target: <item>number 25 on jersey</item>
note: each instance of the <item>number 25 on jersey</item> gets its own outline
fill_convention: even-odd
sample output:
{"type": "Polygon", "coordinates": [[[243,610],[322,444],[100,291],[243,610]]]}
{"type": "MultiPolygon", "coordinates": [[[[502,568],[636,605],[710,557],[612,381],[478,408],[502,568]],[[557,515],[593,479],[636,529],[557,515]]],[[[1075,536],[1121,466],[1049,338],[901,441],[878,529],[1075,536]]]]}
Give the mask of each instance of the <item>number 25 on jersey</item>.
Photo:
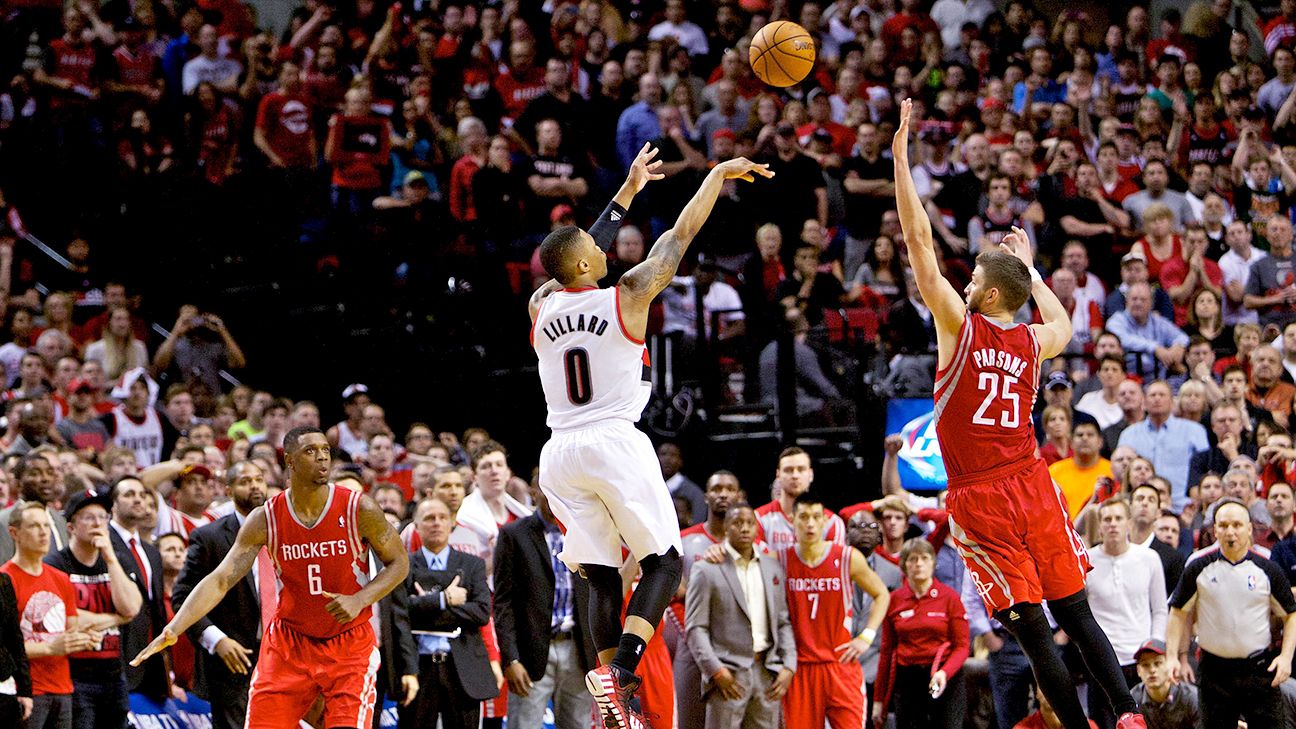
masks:
{"type": "Polygon", "coordinates": [[[1016,377],[992,371],[981,371],[978,380],[978,389],[986,393],[983,400],[971,419],[974,425],[999,426],[1007,428],[1017,428],[1020,424],[1019,410],[1021,397],[1011,388],[1019,381],[1016,377]]]}

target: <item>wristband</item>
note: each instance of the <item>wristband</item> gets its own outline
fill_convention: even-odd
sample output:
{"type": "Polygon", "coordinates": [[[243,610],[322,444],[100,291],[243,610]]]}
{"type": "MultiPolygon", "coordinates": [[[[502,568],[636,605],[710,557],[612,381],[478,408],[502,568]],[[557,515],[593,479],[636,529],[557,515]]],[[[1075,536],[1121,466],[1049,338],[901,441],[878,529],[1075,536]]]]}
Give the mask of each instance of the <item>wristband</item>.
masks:
{"type": "Polygon", "coordinates": [[[871,645],[874,641],[876,637],[876,630],[871,628],[864,628],[857,638],[863,639],[871,645]]]}
{"type": "Polygon", "coordinates": [[[599,248],[605,252],[609,251],[614,243],[622,222],[627,213],[626,209],[614,201],[610,201],[608,205],[598,218],[590,227],[588,231],[595,241],[599,248]]]}
{"type": "Polygon", "coordinates": [[[1042,276],[1036,268],[1032,266],[1028,266],[1029,271],[1032,284],[1037,283],[1042,283],[1043,281],[1042,276]]]}

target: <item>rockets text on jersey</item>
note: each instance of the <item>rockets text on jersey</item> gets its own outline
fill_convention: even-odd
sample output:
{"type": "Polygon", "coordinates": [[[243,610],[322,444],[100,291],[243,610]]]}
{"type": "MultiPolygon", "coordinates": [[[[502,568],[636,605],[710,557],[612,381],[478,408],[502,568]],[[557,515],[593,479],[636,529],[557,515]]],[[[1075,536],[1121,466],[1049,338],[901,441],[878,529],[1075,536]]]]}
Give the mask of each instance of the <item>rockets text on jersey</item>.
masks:
{"type": "Polygon", "coordinates": [[[785,568],[789,616],[796,642],[798,663],[836,662],[840,656],[834,649],[852,639],[850,631],[853,615],[853,583],[850,576],[850,559],[854,549],[840,544],[830,544],[819,561],[812,565],[805,563],[794,546],[780,553],[785,568]]]}
{"type": "MultiPolygon", "coordinates": [[[[755,513],[758,524],[757,541],[763,540],[771,553],[778,554],[795,545],[797,541],[793,524],[789,515],[784,512],[779,501],[774,500],[756,509],[755,513]]],[[[846,529],[843,520],[830,510],[825,509],[826,519],[823,538],[830,543],[845,544],[846,529]]]]}
{"type": "Polygon", "coordinates": [[[311,525],[304,524],[293,510],[288,490],[271,498],[264,506],[267,522],[267,549],[273,561],[279,589],[278,609],[274,619],[298,632],[317,639],[331,638],[370,618],[372,608],[366,608],[352,621],[345,625],[339,624],[324,608],[332,600],[324,594],[354,594],[369,581],[367,550],[360,537],[358,521],[360,493],[329,483],[327,502],[319,518],[311,525]]]}
{"type": "Polygon", "coordinates": [[[534,321],[531,337],[538,359],[540,379],[548,407],[547,426],[556,431],[580,429],[602,421],[618,419],[633,423],[639,420],[651,392],[648,355],[643,341],[632,337],[621,321],[619,288],[567,289],[555,292],[544,299],[534,321]]]}
{"type": "Polygon", "coordinates": [[[980,474],[1034,457],[1036,445],[1031,416],[1039,375],[1039,344],[1032,329],[1026,324],[1003,324],[977,313],[968,312],[960,328],[955,353],[949,364],[936,374],[934,416],[938,438],[951,487],[961,477],[980,474]]]}

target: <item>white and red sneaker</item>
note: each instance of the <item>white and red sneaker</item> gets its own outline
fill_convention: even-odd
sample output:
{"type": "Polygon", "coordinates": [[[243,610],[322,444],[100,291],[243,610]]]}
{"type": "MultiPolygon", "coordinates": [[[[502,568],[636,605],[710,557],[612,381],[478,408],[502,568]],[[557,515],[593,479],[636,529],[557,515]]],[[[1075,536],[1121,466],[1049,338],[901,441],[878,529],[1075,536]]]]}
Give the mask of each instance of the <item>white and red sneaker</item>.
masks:
{"type": "Polygon", "coordinates": [[[631,705],[632,697],[643,681],[639,677],[609,665],[599,667],[588,672],[585,679],[587,688],[595,700],[595,704],[601,717],[601,723],[605,729],[646,729],[646,724],[631,705]]]}
{"type": "Polygon", "coordinates": [[[1144,717],[1138,713],[1128,712],[1119,717],[1117,721],[1117,729],[1146,729],[1146,725],[1144,717]]]}

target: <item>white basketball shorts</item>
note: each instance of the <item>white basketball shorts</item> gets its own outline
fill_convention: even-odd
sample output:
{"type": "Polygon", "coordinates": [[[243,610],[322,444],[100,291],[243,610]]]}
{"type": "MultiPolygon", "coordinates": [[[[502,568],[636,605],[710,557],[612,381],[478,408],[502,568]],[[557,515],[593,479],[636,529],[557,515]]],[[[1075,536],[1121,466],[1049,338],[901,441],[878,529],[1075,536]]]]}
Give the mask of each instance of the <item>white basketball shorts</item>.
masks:
{"type": "Polygon", "coordinates": [[[653,554],[665,554],[672,547],[682,554],[678,519],[650,439],[626,420],[610,420],[584,428],[554,433],[541,451],[539,484],[549,501],[551,510],[566,529],[564,549],[560,557],[573,571],[582,563],[619,567],[622,563],[622,540],[637,561],[653,554]]]}

